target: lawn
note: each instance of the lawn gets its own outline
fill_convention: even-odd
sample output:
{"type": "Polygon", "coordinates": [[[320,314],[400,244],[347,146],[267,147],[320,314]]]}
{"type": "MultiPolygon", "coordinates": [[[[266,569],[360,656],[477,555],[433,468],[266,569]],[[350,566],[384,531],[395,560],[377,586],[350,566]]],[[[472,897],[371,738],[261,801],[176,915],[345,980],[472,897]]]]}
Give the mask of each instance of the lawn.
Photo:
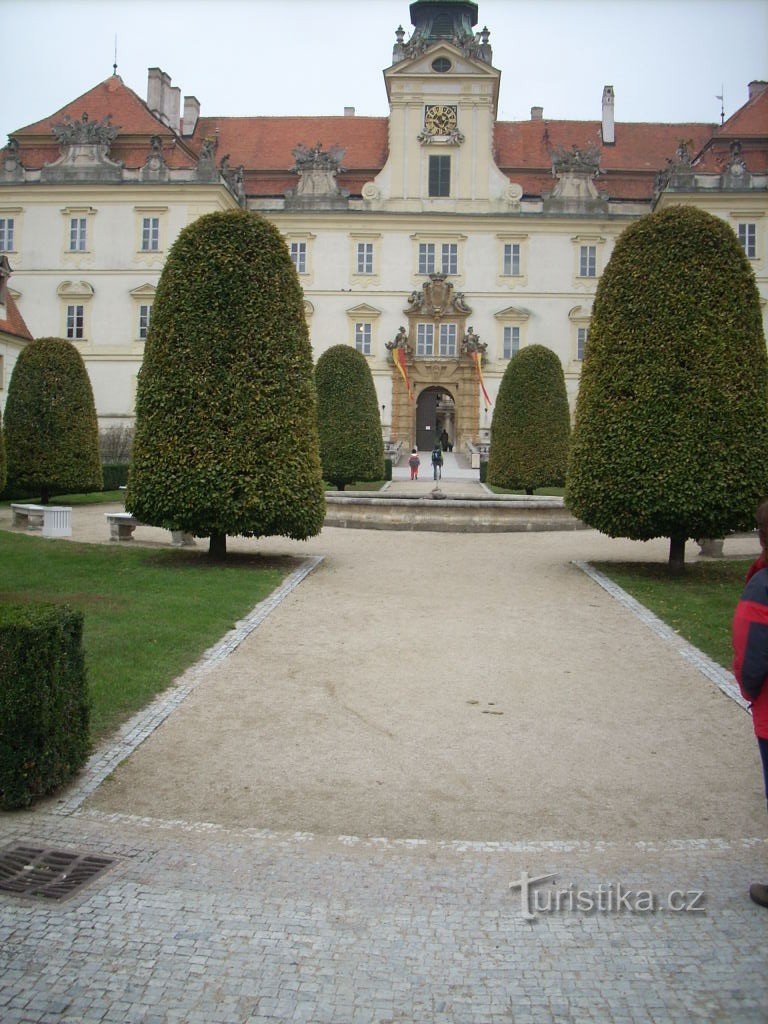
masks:
{"type": "MultiPolygon", "coordinates": [[[[55,505],[74,506],[116,502],[123,501],[125,492],[118,490],[88,493],[53,496],[49,504],[55,505]]],[[[34,504],[39,502],[39,494],[35,497],[12,499],[1,501],[0,506],[7,507],[12,503],[29,503],[34,504]]]]}
{"type": "MultiPolygon", "coordinates": [[[[354,482],[346,485],[344,492],[351,491],[379,491],[387,481],[381,480],[379,481],[366,481],[354,482]]],[[[326,482],[324,484],[326,491],[330,491],[336,493],[341,493],[333,484],[326,482]]]]}
{"type": "MultiPolygon", "coordinates": [[[[540,495],[543,496],[558,496],[563,497],[565,494],[565,487],[548,487],[538,488],[534,490],[534,496],[540,495]]],[[[492,492],[500,494],[515,494],[522,495],[526,493],[524,489],[513,490],[486,483],[486,485],[492,492]]]]}
{"type": "Polygon", "coordinates": [[[83,611],[85,617],[84,642],[88,680],[93,702],[91,731],[98,741],[147,703],[267,595],[293,567],[288,560],[271,560],[258,556],[231,555],[229,565],[212,565],[202,553],[80,544],[0,531],[0,602],[47,601],[65,603],[83,611]]]}
{"type": "Polygon", "coordinates": [[[732,660],[731,626],[734,610],[744,586],[745,576],[751,560],[740,561],[703,561],[687,565],[681,577],[669,577],[666,565],[647,563],[625,563],[603,562],[593,563],[594,567],[611,579],[723,667],[730,669],[732,660]]]}

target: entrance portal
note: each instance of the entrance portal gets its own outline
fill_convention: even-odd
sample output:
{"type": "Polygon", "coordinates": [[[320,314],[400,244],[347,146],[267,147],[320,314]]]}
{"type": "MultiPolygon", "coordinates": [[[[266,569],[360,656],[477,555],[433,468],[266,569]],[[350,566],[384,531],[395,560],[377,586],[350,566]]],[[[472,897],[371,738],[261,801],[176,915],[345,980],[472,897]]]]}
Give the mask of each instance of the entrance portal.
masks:
{"type": "Polygon", "coordinates": [[[455,403],[450,393],[439,387],[428,387],[421,392],[417,400],[416,419],[416,444],[419,450],[424,451],[431,450],[440,439],[444,430],[448,437],[448,443],[452,446],[455,441],[455,403]]]}

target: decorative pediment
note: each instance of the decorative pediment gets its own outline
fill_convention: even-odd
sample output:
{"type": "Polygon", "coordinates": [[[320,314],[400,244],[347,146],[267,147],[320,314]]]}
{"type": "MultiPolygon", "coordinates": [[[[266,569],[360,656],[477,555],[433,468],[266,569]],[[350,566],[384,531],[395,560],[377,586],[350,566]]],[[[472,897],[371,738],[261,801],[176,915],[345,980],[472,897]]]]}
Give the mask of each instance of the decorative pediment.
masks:
{"type": "Polygon", "coordinates": [[[372,319],[381,316],[382,311],[366,303],[362,303],[346,310],[346,314],[351,318],[360,319],[363,317],[366,319],[372,319]]]}
{"type": "Polygon", "coordinates": [[[161,137],[156,135],[150,139],[150,149],[140,175],[142,181],[168,181],[170,177],[170,172],[165,160],[163,152],[163,145],[161,137]]]}
{"type": "Polygon", "coordinates": [[[57,294],[63,298],[77,298],[84,299],[91,298],[94,293],[94,287],[89,283],[81,280],[77,282],[69,281],[65,281],[60,284],[57,289],[57,294]]]}
{"type": "Polygon", "coordinates": [[[569,320],[573,323],[585,323],[591,319],[592,309],[578,304],[570,309],[568,315],[569,320]]]}
{"type": "Polygon", "coordinates": [[[500,321],[521,323],[527,321],[530,317],[530,311],[520,307],[510,306],[501,310],[494,314],[495,318],[500,321]]]}
{"type": "Polygon", "coordinates": [[[479,58],[463,52],[459,47],[445,41],[429,44],[418,53],[406,56],[395,64],[388,72],[393,78],[414,75],[429,75],[433,77],[453,75],[481,75],[490,79],[497,78],[500,73],[479,58]],[[435,61],[449,61],[450,66],[440,73],[435,71],[435,61]]]}
{"type": "Polygon", "coordinates": [[[455,316],[464,317],[473,312],[466,304],[463,292],[454,292],[453,284],[447,280],[445,274],[431,274],[421,290],[413,291],[408,300],[408,306],[405,311],[408,316],[428,317],[432,319],[455,316]]]}
{"type": "Polygon", "coordinates": [[[345,150],[337,145],[324,152],[319,141],[314,147],[310,148],[300,142],[293,150],[295,164],[290,170],[299,176],[296,188],[286,191],[286,208],[305,207],[315,208],[338,205],[341,200],[345,206],[350,193],[337,185],[336,176],[345,170],[342,163],[345,150]]]}
{"type": "Polygon", "coordinates": [[[131,290],[130,289],[130,294],[134,299],[139,300],[145,299],[150,300],[154,299],[156,295],[156,286],[150,283],[145,283],[131,290]]]}
{"type": "Polygon", "coordinates": [[[52,131],[60,146],[61,156],[57,161],[43,165],[41,172],[41,181],[47,183],[62,182],[122,182],[123,163],[109,160],[109,150],[119,131],[119,127],[111,124],[111,115],[107,115],[102,121],[91,121],[85,111],[80,120],[73,121],[66,115],[63,122],[52,127],[52,131]]]}

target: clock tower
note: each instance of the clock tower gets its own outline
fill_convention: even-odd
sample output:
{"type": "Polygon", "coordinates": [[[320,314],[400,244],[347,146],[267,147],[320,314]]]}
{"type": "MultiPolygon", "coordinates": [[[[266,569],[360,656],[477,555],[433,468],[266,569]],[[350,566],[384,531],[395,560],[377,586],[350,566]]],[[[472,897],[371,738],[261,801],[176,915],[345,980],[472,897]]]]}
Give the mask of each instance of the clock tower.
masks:
{"type": "Polygon", "coordinates": [[[369,208],[418,213],[503,212],[519,199],[493,161],[493,130],[497,110],[500,72],[493,67],[489,29],[475,32],[478,5],[461,0],[416,0],[409,8],[414,30],[406,42],[403,27],[397,28],[392,65],[383,72],[390,106],[388,160],[380,173],[362,189],[369,208]]]}

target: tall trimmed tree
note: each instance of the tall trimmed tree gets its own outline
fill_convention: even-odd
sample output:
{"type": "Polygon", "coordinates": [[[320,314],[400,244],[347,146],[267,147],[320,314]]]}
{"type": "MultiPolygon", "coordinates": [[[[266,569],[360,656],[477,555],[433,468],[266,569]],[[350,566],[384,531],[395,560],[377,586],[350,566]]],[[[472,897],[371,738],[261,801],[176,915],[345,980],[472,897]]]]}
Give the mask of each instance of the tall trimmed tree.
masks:
{"type": "Polygon", "coordinates": [[[574,514],[606,534],[643,540],[661,536],[670,537],[669,570],[682,572],[686,538],[719,537],[730,531],[752,527],[755,507],[768,490],[768,368],[758,292],[751,267],[732,229],[720,219],[694,208],[674,207],[650,216],[629,227],[619,239],[597,290],[581,382],[568,480],[568,504],[574,514]]]}
{"type": "Polygon", "coordinates": [[[382,480],[384,472],[383,443],[376,392],[369,366],[363,354],[347,345],[337,345],[325,351],[319,358],[315,372],[318,401],[318,420],[321,461],[324,479],[342,491],[347,484],[357,481],[382,480]]]}
{"type": "Polygon", "coordinates": [[[240,210],[205,215],[183,230],[172,247],[160,278],[137,391],[136,432],[125,507],[143,522],[210,538],[209,551],[213,557],[225,557],[227,536],[282,535],[302,540],[318,533],[323,524],[325,507],[318,446],[312,360],[300,286],[289,253],[277,229],[262,218],[240,210]]]}
{"type": "Polygon", "coordinates": [[[487,479],[489,483],[506,488],[524,488],[528,495],[541,486],[560,486],[565,481],[570,431],[570,417],[563,368],[557,353],[541,345],[532,345],[522,349],[510,360],[501,383],[493,416],[487,479]]]}
{"type": "Polygon", "coordinates": [[[5,414],[5,428],[8,480],[14,487],[27,490],[30,495],[40,495],[41,504],[48,504],[51,494],[96,491],[102,490],[103,480],[99,456],[97,419],[91,385],[82,357],[70,341],[58,338],[40,338],[28,345],[20,352],[9,383],[5,414]]]}

